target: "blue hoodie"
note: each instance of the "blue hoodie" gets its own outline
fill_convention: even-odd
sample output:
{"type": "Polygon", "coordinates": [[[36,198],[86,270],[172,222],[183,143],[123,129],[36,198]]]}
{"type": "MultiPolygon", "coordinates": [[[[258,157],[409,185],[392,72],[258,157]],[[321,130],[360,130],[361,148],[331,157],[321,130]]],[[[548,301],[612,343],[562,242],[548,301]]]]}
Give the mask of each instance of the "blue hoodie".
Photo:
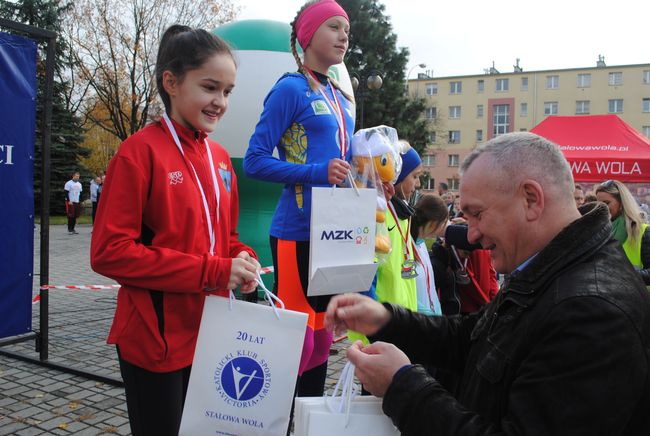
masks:
{"type": "MultiPolygon", "coordinates": [[[[338,125],[334,113],[321,93],[314,92],[310,87],[305,76],[296,73],[283,75],[265,98],[263,112],[252,136],[243,163],[244,175],[256,179],[285,184],[274,214],[270,230],[271,236],[286,240],[309,241],[311,204],[311,187],[316,186],[328,186],[328,164],[331,159],[341,157],[338,142],[338,125]],[[273,157],[273,151],[277,146],[279,158],[273,157]]],[[[348,144],[354,132],[354,106],[336,89],[337,96],[345,115],[348,144]]],[[[333,101],[332,88],[324,86],[328,97],[333,101]]],[[[349,145],[345,160],[350,160],[349,145]]]]}

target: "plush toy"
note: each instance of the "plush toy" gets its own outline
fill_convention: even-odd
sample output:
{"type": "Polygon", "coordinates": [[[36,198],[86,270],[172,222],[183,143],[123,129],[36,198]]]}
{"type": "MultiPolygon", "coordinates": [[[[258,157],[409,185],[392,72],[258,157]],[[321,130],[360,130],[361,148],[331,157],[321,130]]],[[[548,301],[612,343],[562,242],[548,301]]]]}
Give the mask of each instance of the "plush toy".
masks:
{"type": "Polygon", "coordinates": [[[356,186],[362,188],[375,188],[377,192],[377,204],[376,215],[377,229],[375,241],[375,251],[379,254],[388,254],[391,249],[390,241],[385,224],[385,216],[387,208],[387,204],[381,183],[394,183],[401,169],[401,158],[399,154],[399,149],[397,132],[394,128],[386,126],[379,126],[358,131],[352,138],[351,146],[353,175],[356,186]]]}

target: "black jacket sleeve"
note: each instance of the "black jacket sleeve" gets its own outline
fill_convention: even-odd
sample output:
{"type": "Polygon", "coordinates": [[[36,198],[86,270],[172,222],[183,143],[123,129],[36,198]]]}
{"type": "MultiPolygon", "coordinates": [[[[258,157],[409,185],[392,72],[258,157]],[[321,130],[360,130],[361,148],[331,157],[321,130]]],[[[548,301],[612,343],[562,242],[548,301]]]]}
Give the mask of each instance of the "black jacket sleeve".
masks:
{"type": "Polygon", "coordinates": [[[646,230],[642,236],[641,245],[641,260],[644,268],[640,270],[639,273],[644,282],[646,286],[650,285],[650,232],[646,230]]]}
{"type": "Polygon", "coordinates": [[[395,345],[408,355],[409,359],[414,363],[429,365],[451,371],[456,371],[464,366],[469,348],[471,332],[482,312],[464,316],[429,316],[418,313],[412,312],[400,306],[384,303],[385,307],[392,313],[391,321],[373,336],[369,337],[370,342],[381,341],[391,343],[395,345]]]}
{"type": "MultiPolygon", "coordinates": [[[[455,435],[476,436],[555,435],[570,436],[646,434],[648,429],[625,429],[644,394],[644,381],[649,376],[644,345],[634,325],[618,307],[599,298],[572,298],[564,301],[537,323],[529,337],[531,346],[517,360],[503,363],[517,366],[508,370],[512,377],[507,383],[503,380],[492,380],[505,398],[502,402],[504,409],[498,419],[491,421],[477,413],[474,408],[483,402],[496,400],[493,396],[487,394],[489,387],[465,396],[465,402],[460,401],[449,393],[419,365],[405,369],[395,376],[384,397],[383,409],[404,436],[455,435]],[[612,409],[612,401],[617,402],[616,411],[612,409]]],[[[443,322],[429,323],[428,333],[446,329],[443,322]]],[[[428,324],[404,319],[400,314],[398,320],[411,328],[416,324],[428,324]]],[[[407,336],[414,336],[424,331],[409,332],[407,336]]],[[[428,342],[428,337],[420,337],[421,342],[428,342]]]]}

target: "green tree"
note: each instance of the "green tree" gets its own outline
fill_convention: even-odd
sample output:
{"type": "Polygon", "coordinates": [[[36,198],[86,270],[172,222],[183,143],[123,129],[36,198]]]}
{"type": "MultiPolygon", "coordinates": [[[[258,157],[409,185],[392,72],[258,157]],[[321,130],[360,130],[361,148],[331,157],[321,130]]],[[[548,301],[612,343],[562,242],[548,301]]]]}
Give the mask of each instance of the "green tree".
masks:
{"type": "MultiPolygon", "coordinates": [[[[378,90],[371,91],[358,89],[356,95],[357,100],[364,98],[364,128],[384,124],[396,128],[400,137],[408,141],[420,154],[424,151],[427,141],[427,125],[422,116],[425,106],[423,99],[410,99],[406,94],[405,71],[409,55],[408,48],[396,48],[397,37],[393,32],[389,18],[384,14],[385,6],[375,0],[338,0],[350,17],[350,25],[349,53],[345,61],[350,75],[355,75],[363,80],[375,70],[380,73],[383,79],[383,86],[378,90]],[[358,94],[363,92],[363,98],[358,94]]],[[[360,118],[360,106],[357,110],[357,126],[360,118]]]]}
{"type": "MultiPolygon", "coordinates": [[[[69,73],[70,59],[69,45],[60,37],[62,17],[71,4],[56,0],[19,0],[12,3],[5,1],[0,2],[0,17],[56,32],[59,36],[56,41],[55,70],[52,115],[51,140],[51,168],[50,191],[51,195],[50,210],[52,214],[63,214],[65,193],[63,187],[74,171],[81,171],[84,184],[88,179],[89,174],[80,164],[79,159],[88,156],[89,151],[81,146],[83,139],[83,130],[79,119],[71,102],[71,89],[69,73]]],[[[34,176],[35,208],[39,211],[43,184],[41,178],[42,160],[41,139],[41,124],[45,86],[45,44],[39,44],[37,64],[37,93],[36,134],[34,176]]]]}

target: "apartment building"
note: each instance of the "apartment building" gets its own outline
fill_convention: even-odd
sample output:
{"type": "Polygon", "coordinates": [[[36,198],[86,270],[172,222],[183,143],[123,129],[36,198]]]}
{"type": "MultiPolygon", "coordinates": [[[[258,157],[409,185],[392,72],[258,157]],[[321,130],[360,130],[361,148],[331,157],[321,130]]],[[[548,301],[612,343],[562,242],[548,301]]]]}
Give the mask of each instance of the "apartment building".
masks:
{"type": "Polygon", "coordinates": [[[650,64],[607,66],[601,57],[596,67],[524,72],[517,65],[512,73],[501,73],[493,67],[481,75],[445,77],[431,77],[424,73],[407,82],[409,95],[414,98],[425,98],[427,108],[423,116],[430,121],[432,131],[423,161],[430,180],[424,189],[434,189],[438,182],[446,182],[452,190],[458,189],[460,164],[476,145],[502,133],[530,130],[549,115],[616,114],[644,135],[650,138],[650,64]]]}

